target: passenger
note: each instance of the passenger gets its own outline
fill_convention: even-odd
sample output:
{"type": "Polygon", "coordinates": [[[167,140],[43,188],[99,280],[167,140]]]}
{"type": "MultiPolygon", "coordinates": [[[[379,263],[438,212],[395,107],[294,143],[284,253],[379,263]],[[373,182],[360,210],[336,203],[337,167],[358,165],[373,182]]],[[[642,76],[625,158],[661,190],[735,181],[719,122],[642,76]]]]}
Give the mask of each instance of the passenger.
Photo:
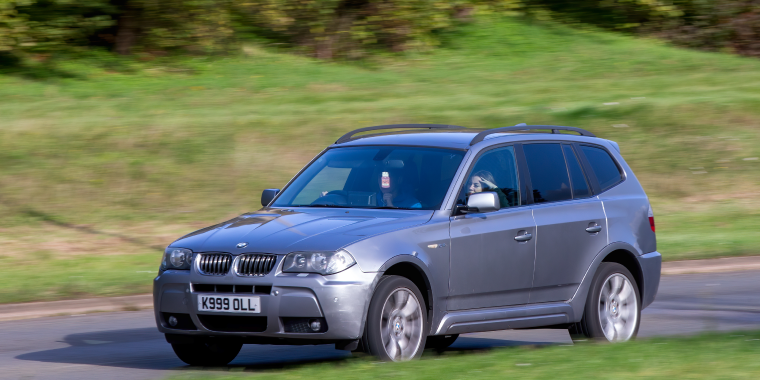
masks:
{"type": "Polygon", "coordinates": [[[471,175],[468,185],[468,191],[467,196],[485,191],[490,192],[495,192],[498,196],[501,208],[510,206],[506,196],[502,190],[495,184],[495,180],[492,174],[488,171],[484,170],[480,170],[471,175]]]}
{"type": "Polygon", "coordinates": [[[381,190],[377,195],[377,204],[381,207],[392,207],[416,209],[422,208],[420,201],[415,198],[408,183],[405,183],[404,177],[401,171],[396,169],[382,169],[378,178],[378,184],[381,190]]]}

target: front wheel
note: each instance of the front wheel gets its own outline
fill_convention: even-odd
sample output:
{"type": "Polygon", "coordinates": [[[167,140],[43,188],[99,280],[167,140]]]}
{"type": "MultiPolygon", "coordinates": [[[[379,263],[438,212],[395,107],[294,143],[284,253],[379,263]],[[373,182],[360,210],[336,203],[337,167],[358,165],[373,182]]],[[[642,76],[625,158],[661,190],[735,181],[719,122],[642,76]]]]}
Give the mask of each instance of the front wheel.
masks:
{"type": "Polygon", "coordinates": [[[192,366],[223,366],[235,359],[242,347],[242,343],[226,341],[210,341],[190,344],[172,344],[172,348],[180,360],[192,366]]]}
{"type": "Polygon", "coordinates": [[[581,321],[571,326],[570,331],[571,335],[582,335],[597,340],[604,340],[612,342],[622,342],[635,338],[639,329],[641,306],[639,291],[635,280],[629,271],[622,264],[605,262],[600,265],[593,279],[584,310],[584,315],[581,321]]]}
{"type": "Polygon", "coordinates": [[[363,339],[364,351],[385,361],[404,361],[419,358],[424,350],[426,337],[429,329],[426,316],[424,312],[425,308],[424,300],[421,293],[415,284],[406,278],[398,276],[384,276],[380,280],[371,300],[363,339]]]}

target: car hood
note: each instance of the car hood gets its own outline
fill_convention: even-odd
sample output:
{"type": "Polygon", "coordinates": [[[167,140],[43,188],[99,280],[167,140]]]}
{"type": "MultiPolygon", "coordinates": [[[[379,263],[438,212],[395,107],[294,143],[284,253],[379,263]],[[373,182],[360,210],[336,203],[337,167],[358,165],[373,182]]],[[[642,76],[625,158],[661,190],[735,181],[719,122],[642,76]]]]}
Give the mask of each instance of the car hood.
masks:
{"type": "Polygon", "coordinates": [[[234,253],[254,252],[284,254],[297,251],[334,251],[365,238],[426,223],[433,216],[433,211],[423,210],[370,210],[352,209],[299,208],[286,210],[280,209],[266,209],[258,212],[245,214],[228,221],[193,232],[173,242],[170,246],[190,249],[196,252],[225,252],[234,253]],[[239,243],[248,243],[244,248],[237,248],[239,243]]]}

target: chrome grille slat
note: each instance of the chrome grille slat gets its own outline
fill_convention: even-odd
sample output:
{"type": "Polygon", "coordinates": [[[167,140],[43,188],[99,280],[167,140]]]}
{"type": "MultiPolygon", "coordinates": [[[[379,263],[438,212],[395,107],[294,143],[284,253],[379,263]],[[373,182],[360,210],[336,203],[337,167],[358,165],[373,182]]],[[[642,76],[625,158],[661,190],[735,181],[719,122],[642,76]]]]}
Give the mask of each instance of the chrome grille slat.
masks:
{"type": "Polygon", "coordinates": [[[246,258],[247,259],[246,264],[245,273],[247,273],[251,272],[251,270],[253,263],[253,256],[247,255],[246,258]]]}
{"type": "Polygon", "coordinates": [[[236,266],[236,271],[239,275],[246,276],[264,276],[270,273],[273,268],[276,261],[276,256],[265,254],[243,254],[238,260],[236,266]]]}
{"type": "Polygon", "coordinates": [[[198,262],[198,268],[201,274],[208,275],[226,275],[231,267],[232,259],[232,255],[221,253],[201,253],[200,259],[198,262]]]}

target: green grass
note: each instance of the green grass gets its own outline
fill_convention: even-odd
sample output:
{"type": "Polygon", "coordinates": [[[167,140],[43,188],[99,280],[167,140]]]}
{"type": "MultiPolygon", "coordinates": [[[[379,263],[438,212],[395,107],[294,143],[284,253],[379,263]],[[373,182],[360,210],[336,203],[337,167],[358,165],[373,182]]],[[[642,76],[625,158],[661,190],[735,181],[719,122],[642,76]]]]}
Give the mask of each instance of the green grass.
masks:
{"type": "Polygon", "coordinates": [[[97,296],[117,296],[150,293],[152,289],[152,281],[157,273],[161,257],[155,253],[144,253],[115,256],[88,256],[75,259],[55,259],[39,251],[39,260],[33,263],[22,263],[8,259],[0,259],[0,303],[11,303],[35,301],[48,301],[83,298],[97,296]]]}
{"type": "MultiPolygon", "coordinates": [[[[0,70],[0,241],[59,241],[82,225],[115,231],[126,228],[125,239],[109,240],[109,251],[123,243],[127,255],[147,251],[128,242],[135,239],[166,245],[182,233],[257,208],[261,189],[281,186],[307,161],[344,132],[358,127],[394,123],[449,123],[484,129],[520,123],[573,125],[617,141],[652,200],[658,224],[659,247],[666,260],[757,254],[760,201],[756,200],[760,174],[760,137],[760,60],[672,48],[659,42],[549,24],[532,24],[519,19],[479,20],[443,36],[445,44],[433,53],[378,57],[355,63],[329,63],[248,45],[240,55],[224,58],[175,58],[146,62],[117,58],[92,51],[89,56],[58,60],[54,72],[40,65],[26,70],[0,70]],[[158,234],[141,226],[152,223],[177,225],[177,235],[158,234]],[[46,226],[56,229],[45,234],[29,232],[46,226]]],[[[16,244],[1,255],[15,258],[32,256],[40,249],[32,244],[16,244]]],[[[74,255],[52,243],[45,252],[74,264],[87,255],[74,255]]],[[[66,272],[50,276],[50,288],[65,283],[66,272]]],[[[153,267],[161,252],[156,248],[153,258],[146,254],[143,264],[153,267]]],[[[118,277],[121,268],[104,266],[100,271],[118,277]]],[[[94,234],[81,233],[79,239],[95,243],[94,234]]],[[[38,294],[50,294],[50,289],[36,287],[38,294]]],[[[105,294],[93,287],[89,295],[105,294]]]]}
{"type": "Polygon", "coordinates": [[[688,207],[683,207],[687,210],[660,213],[656,217],[658,246],[658,250],[663,253],[666,261],[701,259],[720,257],[757,255],[760,251],[758,244],[760,240],[760,212],[757,208],[749,207],[743,209],[738,205],[727,202],[720,202],[706,210],[696,211],[688,211],[688,207]]]}
{"type": "Polygon", "coordinates": [[[275,370],[256,371],[255,368],[231,367],[229,373],[198,372],[172,377],[172,379],[201,379],[226,380],[256,378],[277,380],[318,379],[493,379],[625,379],[750,379],[760,377],[760,338],[760,332],[740,332],[727,334],[706,334],[694,337],[649,339],[620,344],[577,344],[573,346],[557,346],[505,348],[473,353],[449,352],[442,355],[427,353],[418,361],[399,363],[383,363],[367,358],[352,358],[331,362],[293,366],[275,370]]]}

